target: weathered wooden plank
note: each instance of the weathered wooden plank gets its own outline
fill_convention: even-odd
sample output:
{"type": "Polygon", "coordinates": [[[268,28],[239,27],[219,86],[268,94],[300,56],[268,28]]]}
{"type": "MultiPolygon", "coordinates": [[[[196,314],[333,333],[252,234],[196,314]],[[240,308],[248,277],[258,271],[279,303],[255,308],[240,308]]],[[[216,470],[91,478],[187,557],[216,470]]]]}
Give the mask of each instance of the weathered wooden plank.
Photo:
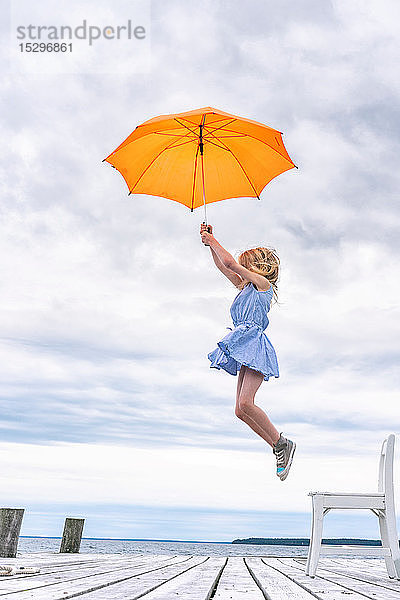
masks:
{"type": "Polygon", "coordinates": [[[252,577],[244,561],[244,557],[229,557],[226,565],[219,580],[213,600],[238,600],[242,599],[249,600],[264,600],[265,598],[261,590],[252,577]]]}
{"type": "MultiPolygon", "coordinates": [[[[43,571],[36,575],[15,576],[7,582],[7,591],[11,588],[13,592],[30,591],[38,590],[37,597],[41,595],[40,590],[58,590],[58,587],[63,586],[64,591],[74,587],[86,589],[91,588],[98,583],[102,584],[105,581],[123,580],[137,573],[151,572],[155,569],[177,562],[179,565],[186,557],[162,557],[158,559],[150,555],[149,557],[142,557],[139,559],[118,558],[113,560],[111,558],[100,565],[92,565],[75,568],[67,571],[60,570],[47,572],[43,571]]],[[[0,596],[3,595],[2,582],[0,582],[0,596]]],[[[48,591],[50,597],[52,592],[48,591]]]]}
{"type": "MultiPolygon", "coordinates": [[[[213,591],[214,587],[220,576],[227,562],[227,557],[206,557],[206,560],[195,568],[187,571],[174,579],[171,579],[150,593],[146,594],[146,600],[171,600],[172,597],[180,597],[186,600],[209,600],[213,591]]],[[[109,596],[109,600],[113,600],[113,596],[109,596]]]]}
{"type": "Polygon", "coordinates": [[[83,595],[82,600],[127,600],[134,600],[145,594],[146,600],[171,600],[171,598],[180,596],[186,600],[193,600],[199,598],[203,600],[208,598],[215,580],[226,562],[226,557],[217,557],[197,556],[190,559],[184,569],[183,564],[180,569],[166,568],[136,577],[128,581],[117,584],[83,595]]]}
{"type": "MultiPolygon", "coordinates": [[[[387,572],[383,558],[364,558],[334,557],[321,557],[318,563],[318,567],[328,565],[337,565],[344,568],[347,566],[351,565],[353,569],[360,569],[361,571],[370,570],[379,571],[383,577],[387,577],[387,572]]],[[[305,568],[306,560],[300,557],[293,557],[293,560],[301,566],[305,568]]]]}
{"type": "MultiPolygon", "coordinates": [[[[364,564],[364,568],[354,568],[350,563],[343,567],[337,564],[330,564],[327,562],[320,566],[321,575],[328,578],[327,573],[346,577],[351,579],[354,585],[358,586],[358,581],[364,584],[368,584],[369,589],[374,589],[373,586],[377,586],[384,589],[391,590],[397,593],[400,599],[400,581],[388,578],[387,572],[383,575],[374,571],[372,567],[364,564]]],[[[378,595],[384,592],[379,591],[378,595]]]]}
{"type": "Polygon", "coordinates": [[[346,545],[338,546],[340,545],[334,545],[322,544],[320,554],[321,558],[326,555],[347,554],[352,556],[356,551],[358,555],[381,557],[390,556],[391,552],[389,548],[361,546],[356,549],[354,546],[346,545]]]}
{"type": "Polygon", "coordinates": [[[266,558],[261,558],[262,562],[272,567],[306,590],[315,597],[321,600],[337,600],[345,596],[349,600],[365,600],[365,597],[370,598],[374,596],[366,596],[345,588],[342,586],[320,577],[317,574],[314,579],[306,575],[303,567],[302,567],[292,559],[266,558]]]}
{"type": "Polygon", "coordinates": [[[357,579],[350,576],[333,573],[322,569],[320,576],[326,580],[340,585],[346,589],[358,592],[369,598],[379,598],[379,600],[400,600],[400,592],[392,590],[382,585],[375,584],[357,579]]]}
{"type": "Polygon", "coordinates": [[[320,562],[321,566],[324,566],[328,564],[335,564],[343,568],[351,567],[354,570],[358,570],[361,572],[369,571],[367,572],[373,572],[382,577],[387,579],[388,577],[386,566],[383,559],[378,559],[376,558],[367,560],[363,559],[357,559],[355,558],[350,560],[347,558],[323,558],[320,562]]]}
{"type": "MultiPolygon", "coordinates": [[[[181,572],[192,566],[204,561],[204,557],[189,558],[181,556],[182,562],[165,566],[165,562],[158,567],[154,567],[150,569],[145,566],[141,567],[130,567],[116,571],[97,575],[95,574],[81,578],[53,583],[34,590],[20,591],[17,596],[18,600],[57,600],[73,598],[78,596],[84,599],[89,598],[93,599],[110,598],[110,587],[117,590],[111,594],[112,599],[126,598],[126,592],[129,588],[129,582],[136,582],[141,595],[146,581],[151,583],[159,577],[160,572],[164,572],[164,579],[181,572]],[[106,596],[101,594],[106,589],[106,596]],[[117,595],[119,590],[121,594],[117,595]]],[[[6,600],[15,600],[15,594],[0,596],[6,600]]]]}
{"type": "MultiPolygon", "coordinates": [[[[182,555],[161,554],[157,555],[144,554],[126,555],[117,555],[113,554],[107,555],[86,555],[91,558],[85,559],[77,560],[76,556],[64,554],[60,560],[60,554],[48,555],[38,556],[34,554],[15,559],[3,559],[11,566],[32,566],[40,569],[40,576],[61,573],[69,575],[73,578],[74,571],[78,571],[80,575],[84,573],[84,569],[92,569],[98,572],[107,572],[113,569],[113,565],[116,564],[116,568],[127,566],[127,561],[131,564],[144,565],[149,566],[155,561],[159,564],[159,560],[164,560],[166,565],[173,560],[182,561],[182,555]]],[[[13,581],[26,576],[22,574],[13,576],[13,581]]],[[[0,578],[0,590],[3,589],[1,583],[4,578],[0,578]]]]}
{"type": "MultiPolygon", "coordinates": [[[[39,567],[45,564],[74,565],[87,564],[98,561],[107,561],[111,559],[115,560],[119,557],[125,556],[129,558],[134,558],[142,556],[155,556],[157,555],[139,554],[126,555],[106,554],[63,554],[61,557],[59,553],[46,553],[18,553],[17,558],[5,558],[0,561],[2,564],[38,566],[39,567]]],[[[163,555],[167,557],[171,555],[163,555]]]]}
{"type": "MultiPolygon", "coordinates": [[[[7,563],[8,566],[25,567],[34,567],[39,568],[42,575],[45,574],[61,572],[66,573],[78,569],[82,570],[82,568],[101,569],[109,569],[113,562],[114,561],[118,560],[114,554],[105,558],[92,560],[71,561],[63,560],[60,562],[59,558],[52,560],[47,557],[38,559],[35,557],[31,557],[20,559],[18,558],[12,561],[8,560],[1,562],[7,563]]],[[[138,554],[128,560],[140,561],[149,559],[140,558],[138,554]]],[[[13,579],[17,579],[26,575],[22,574],[13,576],[13,579]]],[[[171,556],[167,556],[166,559],[171,558],[171,556]]]]}
{"type": "MultiPolygon", "coordinates": [[[[40,573],[36,577],[40,577],[43,579],[47,574],[50,581],[61,576],[65,578],[73,578],[94,572],[108,571],[121,568],[120,561],[114,557],[101,563],[93,562],[76,565],[70,565],[38,564],[35,562],[34,566],[40,569],[40,573]]],[[[13,576],[13,581],[17,581],[21,578],[29,577],[33,579],[34,575],[28,575],[22,574],[13,576]]],[[[131,559],[132,564],[143,564],[143,559],[131,559]]],[[[16,563],[16,566],[29,566],[25,560],[23,564],[16,563]]]]}
{"type": "MultiPolygon", "coordinates": [[[[350,566],[351,565],[353,569],[359,569],[363,571],[372,569],[381,571],[383,575],[387,577],[387,573],[384,561],[383,559],[373,558],[366,559],[362,558],[352,558],[350,561],[348,557],[322,557],[319,564],[324,566],[329,565],[336,565],[342,567],[350,566]]],[[[296,559],[297,563],[299,561],[296,559]]]]}
{"type": "Polygon", "coordinates": [[[249,557],[244,560],[254,578],[270,600],[314,600],[314,596],[297,583],[280,571],[273,568],[267,564],[259,557],[249,557]]]}

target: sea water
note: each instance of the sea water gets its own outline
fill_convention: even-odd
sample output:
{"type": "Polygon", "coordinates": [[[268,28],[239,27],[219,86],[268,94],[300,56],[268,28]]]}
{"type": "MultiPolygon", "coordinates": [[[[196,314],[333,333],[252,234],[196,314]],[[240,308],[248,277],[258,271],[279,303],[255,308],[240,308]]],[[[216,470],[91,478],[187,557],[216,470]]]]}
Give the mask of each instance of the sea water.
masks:
{"type": "MultiPolygon", "coordinates": [[[[125,555],[136,554],[198,555],[215,556],[258,556],[281,557],[306,557],[308,552],[308,546],[266,545],[221,543],[177,541],[134,540],[94,539],[82,538],[80,553],[111,554],[125,555]]],[[[29,537],[19,537],[18,556],[22,556],[27,553],[44,552],[59,552],[61,538],[29,537]]],[[[339,547],[336,555],[341,556],[339,547]]],[[[351,556],[357,557],[356,550],[351,556]]]]}

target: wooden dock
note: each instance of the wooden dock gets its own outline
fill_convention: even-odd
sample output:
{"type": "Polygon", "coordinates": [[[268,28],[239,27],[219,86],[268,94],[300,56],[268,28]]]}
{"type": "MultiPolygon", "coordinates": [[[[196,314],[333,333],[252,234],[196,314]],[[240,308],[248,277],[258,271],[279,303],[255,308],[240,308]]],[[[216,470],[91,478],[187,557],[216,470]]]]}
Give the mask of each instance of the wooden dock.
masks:
{"type": "Polygon", "coordinates": [[[84,600],[134,600],[140,598],[147,600],[211,600],[323,600],[363,600],[367,598],[377,600],[400,600],[400,581],[388,579],[383,559],[321,558],[316,578],[312,579],[305,575],[305,558],[244,557],[136,554],[132,555],[92,554],[30,553],[11,559],[0,559],[0,565],[32,567],[40,568],[40,574],[17,574],[0,578],[0,600],[64,600],[78,597],[84,600]]]}

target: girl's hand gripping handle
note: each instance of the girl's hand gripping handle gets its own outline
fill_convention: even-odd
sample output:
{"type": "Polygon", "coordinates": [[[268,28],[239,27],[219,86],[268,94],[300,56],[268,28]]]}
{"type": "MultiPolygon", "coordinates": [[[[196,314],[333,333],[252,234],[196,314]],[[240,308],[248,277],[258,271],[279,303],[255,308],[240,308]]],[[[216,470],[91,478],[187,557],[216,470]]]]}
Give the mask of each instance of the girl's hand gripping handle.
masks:
{"type": "Polygon", "coordinates": [[[212,227],[211,225],[207,225],[203,222],[200,226],[200,232],[202,240],[202,241],[206,246],[210,246],[209,239],[212,235],[212,227]]]}

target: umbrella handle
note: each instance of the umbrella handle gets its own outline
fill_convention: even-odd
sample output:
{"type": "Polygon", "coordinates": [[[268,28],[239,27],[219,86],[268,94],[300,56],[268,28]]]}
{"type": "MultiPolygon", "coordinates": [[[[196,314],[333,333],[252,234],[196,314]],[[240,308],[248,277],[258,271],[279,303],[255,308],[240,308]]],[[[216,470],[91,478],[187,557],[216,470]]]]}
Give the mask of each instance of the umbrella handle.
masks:
{"type": "Polygon", "coordinates": [[[207,224],[204,220],[202,224],[206,225],[206,228],[208,233],[212,233],[212,227],[211,225],[207,225],[207,224]]]}

